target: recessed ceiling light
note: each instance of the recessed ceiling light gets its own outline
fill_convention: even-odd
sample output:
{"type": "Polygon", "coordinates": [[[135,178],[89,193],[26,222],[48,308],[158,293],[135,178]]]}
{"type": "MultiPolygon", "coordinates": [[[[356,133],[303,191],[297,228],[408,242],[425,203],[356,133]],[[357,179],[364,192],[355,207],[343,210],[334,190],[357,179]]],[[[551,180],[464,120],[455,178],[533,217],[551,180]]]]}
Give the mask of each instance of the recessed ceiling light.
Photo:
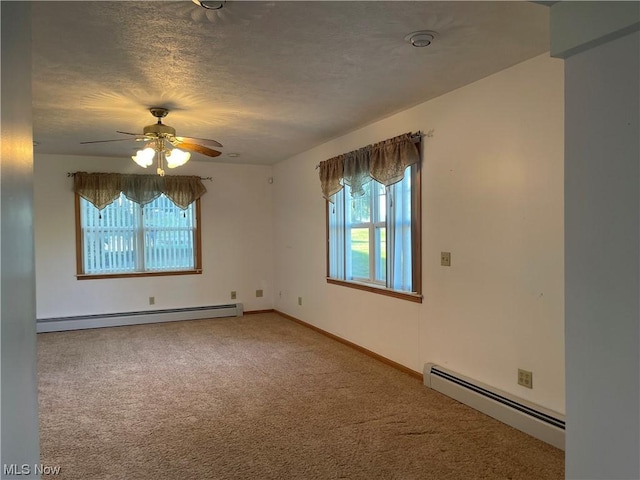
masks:
{"type": "Polygon", "coordinates": [[[430,45],[436,36],[436,32],[424,30],[410,33],[405,37],[405,41],[409,42],[412,46],[417,47],[426,47],[430,45]]]}
{"type": "Polygon", "coordinates": [[[233,158],[239,157],[241,155],[238,153],[228,153],[227,156],[233,158]]]}
{"type": "Polygon", "coordinates": [[[223,8],[226,3],[226,0],[219,1],[211,0],[192,0],[193,2],[194,3],[206,9],[211,10],[218,10],[223,8]]]}

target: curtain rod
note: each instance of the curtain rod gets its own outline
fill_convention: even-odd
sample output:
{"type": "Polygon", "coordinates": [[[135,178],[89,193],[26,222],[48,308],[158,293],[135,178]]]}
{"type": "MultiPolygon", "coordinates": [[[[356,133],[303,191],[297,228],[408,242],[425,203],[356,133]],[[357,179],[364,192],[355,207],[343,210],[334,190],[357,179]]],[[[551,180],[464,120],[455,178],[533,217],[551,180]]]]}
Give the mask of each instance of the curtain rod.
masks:
{"type": "MultiPolygon", "coordinates": [[[[433,129],[426,133],[428,134],[424,134],[420,131],[417,132],[410,135],[411,140],[415,143],[419,143],[423,137],[432,137],[433,135],[433,129]]],[[[316,171],[320,166],[318,163],[315,167],[316,171]]]]}
{"type": "MultiPolygon", "coordinates": [[[[213,177],[198,177],[202,180],[204,180],[213,181],[213,177]]],[[[67,177],[74,177],[76,173],[74,172],[67,172],[67,177]]]]}

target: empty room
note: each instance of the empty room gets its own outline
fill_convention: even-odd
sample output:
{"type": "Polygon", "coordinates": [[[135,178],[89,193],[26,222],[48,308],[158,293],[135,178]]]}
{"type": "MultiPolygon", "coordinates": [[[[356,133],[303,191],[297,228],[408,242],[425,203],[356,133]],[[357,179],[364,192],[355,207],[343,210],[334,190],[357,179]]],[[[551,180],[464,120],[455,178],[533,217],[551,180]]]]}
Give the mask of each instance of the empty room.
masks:
{"type": "Polygon", "coordinates": [[[2,478],[126,479],[640,479],[640,227],[639,52],[640,6],[639,2],[287,1],[196,0],[145,2],[2,2],[2,478]]]}

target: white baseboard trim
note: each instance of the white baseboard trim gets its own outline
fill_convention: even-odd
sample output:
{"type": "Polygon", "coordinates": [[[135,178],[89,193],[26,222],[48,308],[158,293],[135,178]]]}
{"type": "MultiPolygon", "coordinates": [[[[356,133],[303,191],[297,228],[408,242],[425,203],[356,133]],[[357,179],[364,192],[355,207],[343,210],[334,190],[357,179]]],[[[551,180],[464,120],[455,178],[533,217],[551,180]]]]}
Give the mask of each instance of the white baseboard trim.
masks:
{"type": "Polygon", "coordinates": [[[243,307],[241,303],[234,304],[155,310],[78,316],[37,319],[37,333],[56,332],[61,331],[119,326],[203,319],[239,316],[243,316],[243,307]]]}

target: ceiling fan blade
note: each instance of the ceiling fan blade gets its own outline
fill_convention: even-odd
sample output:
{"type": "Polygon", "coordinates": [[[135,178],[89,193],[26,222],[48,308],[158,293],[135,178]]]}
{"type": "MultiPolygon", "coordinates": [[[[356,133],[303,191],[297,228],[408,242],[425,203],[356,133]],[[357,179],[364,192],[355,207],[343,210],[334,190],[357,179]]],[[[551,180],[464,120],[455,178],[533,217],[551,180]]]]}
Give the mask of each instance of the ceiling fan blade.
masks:
{"type": "Polygon", "coordinates": [[[205,139],[194,137],[188,137],[176,136],[175,139],[180,142],[194,143],[201,144],[205,144],[214,146],[218,147],[222,147],[224,146],[220,143],[214,140],[210,139],[205,139]]]}
{"type": "Polygon", "coordinates": [[[177,145],[173,145],[183,149],[199,153],[207,156],[214,157],[221,155],[221,152],[203,146],[198,144],[185,142],[181,142],[177,145]]]}
{"type": "Polygon", "coordinates": [[[90,141],[80,142],[80,144],[85,144],[102,143],[109,142],[126,141],[130,141],[133,139],[129,138],[120,138],[122,139],[103,140],[94,141],[90,141]]]}
{"type": "Polygon", "coordinates": [[[132,135],[142,137],[146,135],[138,133],[133,133],[121,131],[116,131],[116,132],[121,134],[132,135]]]}

